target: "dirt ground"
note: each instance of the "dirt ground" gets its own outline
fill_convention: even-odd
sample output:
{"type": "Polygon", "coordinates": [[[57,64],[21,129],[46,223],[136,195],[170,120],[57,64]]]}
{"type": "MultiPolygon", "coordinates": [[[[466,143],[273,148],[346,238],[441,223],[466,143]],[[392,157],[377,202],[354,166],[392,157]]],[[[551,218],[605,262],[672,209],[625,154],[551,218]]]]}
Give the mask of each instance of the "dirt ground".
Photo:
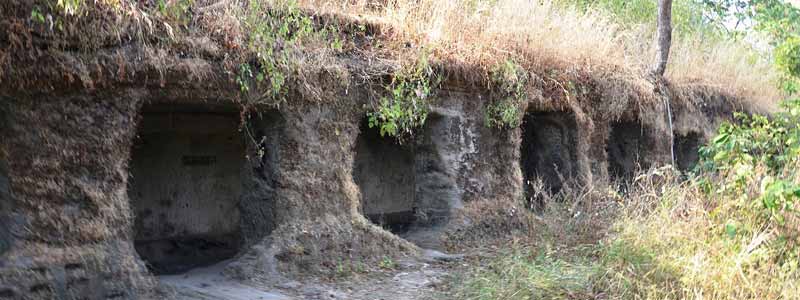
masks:
{"type": "Polygon", "coordinates": [[[440,299],[446,278],[459,263],[462,257],[457,255],[449,255],[433,250],[425,250],[422,257],[405,259],[393,262],[391,267],[363,274],[351,274],[344,278],[327,282],[311,280],[304,281],[284,280],[278,279],[278,283],[270,285],[261,285],[251,282],[244,283],[224,276],[224,269],[230,261],[224,261],[208,267],[194,269],[183,274],[158,276],[162,291],[167,297],[182,300],[196,299],[211,300],[285,300],[295,299],[326,300],[341,299],[364,300],[385,300],[440,299]]]}

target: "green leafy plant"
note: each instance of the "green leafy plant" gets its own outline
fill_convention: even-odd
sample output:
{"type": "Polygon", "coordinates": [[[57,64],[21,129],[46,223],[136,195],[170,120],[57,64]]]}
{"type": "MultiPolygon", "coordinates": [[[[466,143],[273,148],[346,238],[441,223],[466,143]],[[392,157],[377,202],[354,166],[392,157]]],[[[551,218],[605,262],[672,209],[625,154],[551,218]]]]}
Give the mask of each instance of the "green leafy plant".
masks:
{"type": "Polygon", "coordinates": [[[781,88],[789,94],[795,94],[800,93],[800,35],[789,37],[775,49],[775,62],[779,70],[780,70],[785,74],[780,81],[781,88]]]}
{"type": "Polygon", "coordinates": [[[791,76],[800,77],[800,36],[795,36],[788,39],[779,46],[777,47],[775,52],[776,62],[780,69],[791,76]]]}
{"type": "Polygon", "coordinates": [[[490,74],[493,93],[493,98],[499,99],[487,106],[484,117],[485,126],[499,128],[512,128],[520,125],[522,116],[521,107],[527,96],[525,88],[529,79],[528,73],[512,60],[508,60],[496,66],[490,74]]]}
{"type": "Polygon", "coordinates": [[[389,269],[387,270],[395,269],[397,266],[396,262],[391,258],[389,257],[382,257],[384,258],[380,261],[378,266],[382,269],[389,269]]]}
{"type": "Polygon", "coordinates": [[[31,12],[31,14],[30,19],[38,23],[45,23],[45,18],[43,14],[41,13],[39,9],[35,7],[31,12]]]}
{"type": "Polygon", "coordinates": [[[366,273],[367,271],[366,265],[364,263],[350,260],[342,260],[337,262],[332,274],[336,277],[343,278],[350,277],[354,275],[366,273]]]}
{"type": "Polygon", "coordinates": [[[784,223],[784,217],[783,212],[790,211],[794,211],[794,206],[800,199],[800,185],[796,185],[787,180],[776,179],[773,177],[766,177],[762,182],[762,194],[759,198],[761,204],[775,220],[782,224],[784,223]]]}
{"type": "Polygon", "coordinates": [[[242,92],[251,91],[251,84],[257,90],[263,92],[262,98],[281,101],[287,91],[287,79],[295,70],[294,60],[291,58],[298,45],[314,31],[311,18],[301,12],[295,1],[285,1],[269,7],[262,6],[262,1],[251,0],[246,14],[243,18],[243,24],[249,34],[246,47],[256,56],[255,67],[241,65],[236,80],[242,92]]]}
{"type": "Polygon", "coordinates": [[[521,121],[519,104],[512,98],[505,98],[488,105],[485,114],[485,124],[487,127],[506,128],[512,128],[520,125],[521,121]]]}
{"type": "MultiPolygon", "coordinates": [[[[251,65],[244,63],[239,65],[239,71],[236,80],[237,84],[240,86],[240,91],[244,93],[248,92],[250,90],[250,86],[247,78],[251,78],[254,76],[252,70],[251,65]]],[[[257,78],[257,80],[263,80],[263,78],[257,78]]],[[[263,74],[259,74],[259,75],[263,77],[263,74]]]]}
{"type": "Polygon", "coordinates": [[[395,137],[401,142],[406,138],[414,135],[414,130],[424,124],[427,118],[430,98],[441,80],[435,73],[433,69],[428,63],[427,54],[423,53],[417,61],[412,65],[401,68],[394,75],[390,84],[385,87],[389,95],[381,98],[379,103],[373,111],[367,113],[369,128],[377,127],[382,137],[388,135],[395,137]]]}
{"type": "MultiPolygon", "coordinates": [[[[800,165],[800,98],[782,103],[783,111],[770,118],[764,116],[737,114],[737,122],[722,124],[716,137],[707,146],[700,148],[701,162],[698,167],[702,174],[724,174],[722,181],[711,187],[708,191],[739,195],[739,199],[745,197],[745,189],[751,181],[760,180],[761,189],[760,194],[754,202],[756,209],[782,224],[785,213],[794,213],[794,205],[800,198],[800,183],[793,181],[793,171],[789,169],[800,165]],[[766,175],[760,178],[757,169],[766,168],[766,175]]],[[[705,184],[711,183],[706,180],[705,184]]]]}

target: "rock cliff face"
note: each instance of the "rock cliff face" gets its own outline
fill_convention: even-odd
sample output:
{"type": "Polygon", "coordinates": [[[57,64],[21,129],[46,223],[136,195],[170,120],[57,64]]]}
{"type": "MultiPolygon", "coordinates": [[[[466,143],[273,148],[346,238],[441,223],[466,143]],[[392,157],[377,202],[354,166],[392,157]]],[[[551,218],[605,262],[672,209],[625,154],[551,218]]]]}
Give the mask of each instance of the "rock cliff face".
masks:
{"type": "MultiPolygon", "coordinates": [[[[445,248],[446,232],[480,220],[459,212],[477,204],[523,200],[533,187],[525,183],[541,178],[545,188],[555,193],[565,184],[598,185],[629,178],[637,168],[669,162],[669,134],[661,105],[631,107],[612,119],[593,114],[591,107],[528,109],[522,127],[509,130],[489,129],[482,123],[486,97],[482,92],[444,89],[438,95],[429,120],[413,139],[402,146],[365,126],[363,104],[369,102],[366,89],[328,104],[298,102],[288,106],[256,108],[241,113],[231,99],[210,97],[208,92],[198,99],[190,92],[166,97],[157,90],[133,89],[5,96],[1,102],[0,153],[1,240],[0,297],[33,299],[83,296],[91,298],[137,298],[149,296],[153,282],[149,274],[173,272],[233,257],[230,274],[244,278],[281,274],[325,273],[339,257],[373,258],[415,254],[416,247],[388,230],[424,247],[445,248]],[[372,225],[363,215],[387,229],[372,225]]],[[[701,123],[705,126],[675,128],[679,167],[688,168],[697,158],[693,153],[715,124],[730,113],[715,111],[714,116],[677,107],[676,117],[691,116],[692,122],[677,119],[675,125],[701,123]]]]}
{"type": "MultiPolygon", "coordinates": [[[[171,273],[232,258],[226,275],[245,280],[268,280],[276,275],[322,275],[332,273],[343,259],[374,263],[383,258],[418,254],[419,247],[452,250],[470,242],[468,234],[494,234],[490,228],[527,230],[519,212],[541,191],[557,192],[568,186],[604,185],[629,179],[636,169],[669,163],[672,135],[679,168],[688,169],[697,160],[696,149],[734,110],[745,110],[733,96],[705,87],[642,83],[643,88],[631,88],[600,75],[587,79],[571,73],[582,93],[564,96],[559,88],[540,84],[532,87],[537,97],[526,99],[522,126],[509,129],[487,128],[484,123],[492,92],[457,75],[465,66],[438,65],[447,76],[436,91],[428,120],[403,146],[365,126],[365,114],[384,91],[381,85],[358,76],[372,70],[372,60],[352,55],[330,62],[344,70],[340,74],[324,68],[315,74],[314,96],[301,89],[291,89],[285,102],[254,105],[227,72],[225,56],[213,41],[189,37],[174,44],[183,47],[199,39],[217,51],[189,51],[152,48],[143,42],[109,43],[91,51],[50,48],[46,38],[31,37],[38,59],[19,60],[7,67],[0,78],[0,287],[0,299],[128,299],[157,298],[153,274],[171,273]],[[667,123],[666,102],[672,103],[674,129],[667,123]]],[[[25,20],[31,15],[29,6],[7,11],[10,17],[25,20]]]]}
{"type": "MultiPolygon", "coordinates": [[[[127,195],[128,165],[132,140],[136,132],[137,101],[101,100],[89,95],[53,96],[43,101],[3,98],[4,125],[2,129],[2,163],[6,168],[7,193],[3,193],[2,220],[10,235],[2,243],[10,245],[2,255],[0,266],[0,295],[9,299],[90,298],[138,297],[146,291],[151,283],[145,267],[134,250],[132,230],[132,211],[127,195]]],[[[127,95],[107,94],[105,99],[118,99],[127,95]]]]}

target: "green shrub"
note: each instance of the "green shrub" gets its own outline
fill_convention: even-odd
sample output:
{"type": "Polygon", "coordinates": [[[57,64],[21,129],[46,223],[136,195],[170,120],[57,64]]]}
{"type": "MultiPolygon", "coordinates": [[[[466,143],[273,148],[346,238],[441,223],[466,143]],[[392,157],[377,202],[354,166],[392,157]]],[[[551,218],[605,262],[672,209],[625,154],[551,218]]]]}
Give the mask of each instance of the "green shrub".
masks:
{"type": "Polygon", "coordinates": [[[711,192],[742,195],[749,182],[753,180],[760,180],[761,187],[755,209],[759,210],[781,223],[786,213],[794,213],[794,203],[800,199],[800,182],[795,182],[797,174],[793,168],[800,165],[800,99],[782,103],[783,111],[770,118],[756,115],[752,116],[737,114],[737,123],[726,123],[721,125],[718,135],[705,147],[700,149],[702,174],[710,175],[719,174],[725,175],[722,180],[713,184],[711,192]],[[758,172],[760,168],[765,168],[764,172],[758,172]]]}
{"type": "Polygon", "coordinates": [[[374,110],[367,113],[369,128],[378,127],[381,136],[387,135],[397,138],[401,143],[407,138],[413,136],[415,129],[424,125],[428,115],[430,98],[441,80],[436,74],[428,62],[427,55],[423,53],[417,61],[412,65],[401,68],[395,73],[390,84],[385,87],[389,96],[382,97],[374,110]]]}
{"type": "Polygon", "coordinates": [[[242,93],[248,93],[251,101],[270,104],[278,104],[285,101],[291,85],[303,85],[308,78],[302,76],[305,61],[310,49],[319,50],[326,48],[338,52],[344,47],[339,28],[333,25],[315,24],[311,16],[301,10],[296,0],[250,0],[238,16],[246,36],[246,60],[239,65],[235,79],[242,93]]]}
{"type": "Polygon", "coordinates": [[[260,98],[274,102],[283,101],[288,90],[287,81],[291,74],[296,72],[294,53],[299,45],[304,39],[309,37],[314,30],[311,18],[301,12],[296,2],[292,0],[284,1],[270,1],[271,6],[262,6],[263,1],[251,0],[242,19],[243,26],[248,35],[246,47],[256,58],[255,63],[247,62],[241,65],[236,80],[243,92],[248,92],[253,88],[262,93],[260,98]]]}
{"type": "Polygon", "coordinates": [[[492,128],[514,128],[520,125],[523,113],[521,110],[527,96],[526,87],[528,83],[529,77],[527,72],[512,60],[508,60],[496,66],[492,71],[490,75],[491,80],[492,96],[495,102],[489,104],[486,108],[484,119],[486,126],[492,128]]]}
{"type": "Polygon", "coordinates": [[[45,0],[45,6],[49,8],[53,12],[57,13],[59,16],[54,16],[57,18],[61,16],[71,17],[74,16],[82,16],[92,9],[92,6],[99,7],[103,7],[116,9],[120,7],[121,0],[94,0],[90,1],[84,0],[45,0]]]}
{"type": "Polygon", "coordinates": [[[33,10],[32,8],[30,19],[37,23],[44,24],[46,21],[45,17],[37,7],[36,6],[33,10]]]}
{"type": "Polygon", "coordinates": [[[788,39],[775,49],[776,63],[781,70],[793,77],[800,77],[800,36],[795,36],[788,39]]]}
{"type": "Polygon", "coordinates": [[[657,193],[662,194],[647,212],[640,210],[645,197],[632,196],[631,204],[615,223],[615,235],[603,248],[604,266],[608,271],[598,285],[614,294],[643,299],[797,299],[794,288],[800,279],[798,253],[798,216],[796,207],[800,197],[800,121],[800,100],[783,103],[783,111],[770,117],[738,114],[735,122],[721,125],[717,136],[706,146],[700,149],[701,161],[697,168],[697,175],[682,184],[662,186],[657,193]],[[617,253],[642,251],[637,262],[625,263],[617,253]]]}

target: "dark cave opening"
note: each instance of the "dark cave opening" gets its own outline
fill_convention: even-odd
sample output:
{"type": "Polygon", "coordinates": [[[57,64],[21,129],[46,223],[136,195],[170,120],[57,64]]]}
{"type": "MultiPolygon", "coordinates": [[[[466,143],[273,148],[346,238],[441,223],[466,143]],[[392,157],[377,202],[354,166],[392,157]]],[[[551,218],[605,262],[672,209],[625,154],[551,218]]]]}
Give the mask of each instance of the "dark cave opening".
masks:
{"type": "Polygon", "coordinates": [[[239,200],[242,193],[242,170],[245,163],[245,146],[243,138],[238,131],[239,117],[236,110],[223,107],[147,105],[143,110],[137,138],[133,146],[130,167],[130,181],[128,193],[135,216],[134,229],[134,244],[138,253],[154,274],[177,274],[196,267],[207,266],[233,257],[238,253],[241,242],[239,200]]]}
{"type": "Polygon", "coordinates": [[[608,172],[612,179],[625,182],[630,182],[638,171],[649,168],[652,162],[647,159],[648,148],[649,143],[646,130],[639,122],[633,121],[619,121],[611,124],[608,142],[607,141],[608,172]]]}
{"type": "Polygon", "coordinates": [[[463,125],[460,117],[432,113],[414,137],[401,144],[394,137],[380,136],[378,128],[368,128],[366,121],[362,122],[354,151],[353,178],[362,193],[361,201],[362,213],[372,222],[406,238],[413,242],[435,247],[436,242],[417,238],[418,233],[437,229],[449,219],[452,208],[461,206],[461,191],[457,185],[458,167],[458,158],[463,148],[459,144],[462,140],[461,132],[463,125]]]}
{"type": "Polygon", "coordinates": [[[521,161],[525,190],[526,200],[536,205],[541,205],[541,199],[536,199],[536,181],[541,180],[548,194],[556,194],[562,190],[566,181],[574,178],[577,174],[577,124],[573,115],[568,112],[529,112],[524,117],[522,126],[521,161]]]}
{"type": "Polygon", "coordinates": [[[702,144],[700,134],[696,132],[690,132],[685,135],[675,135],[674,148],[678,170],[685,171],[691,171],[696,166],[699,161],[699,149],[702,144]]]}
{"type": "Polygon", "coordinates": [[[362,198],[361,209],[364,216],[374,223],[396,233],[402,233],[408,230],[416,218],[415,213],[415,158],[413,145],[407,144],[399,144],[394,137],[381,137],[377,128],[369,128],[366,122],[362,122],[359,135],[356,142],[353,172],[353,179],[360,189],[362,198]]]}

